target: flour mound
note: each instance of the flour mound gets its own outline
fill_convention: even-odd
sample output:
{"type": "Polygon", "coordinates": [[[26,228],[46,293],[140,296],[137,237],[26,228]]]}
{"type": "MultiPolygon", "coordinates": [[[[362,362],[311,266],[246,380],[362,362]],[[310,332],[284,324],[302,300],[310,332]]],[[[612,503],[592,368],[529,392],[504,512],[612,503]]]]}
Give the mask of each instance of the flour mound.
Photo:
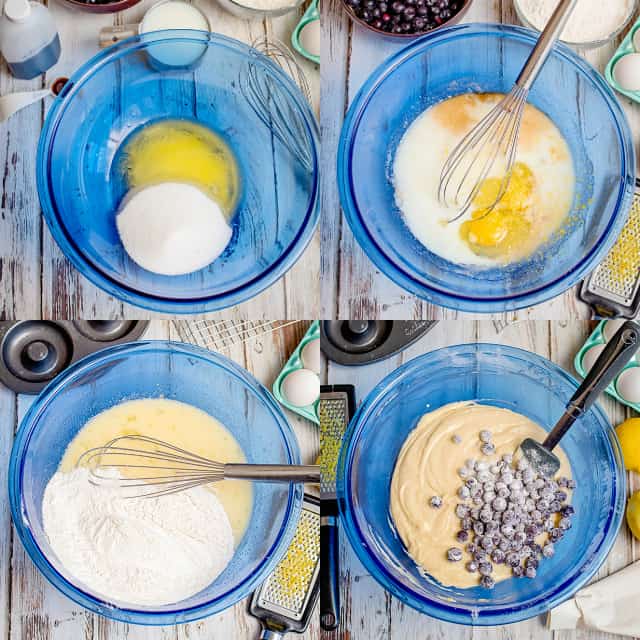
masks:
{"type": "MultiPolygon", "coordinates": [[[[212,583],[228,564],[234,553],[233,533],[227,514],[215,494],[203,487],[197,487],[181,492],[154,498],[130,497],[131,492],[116,485],[98,486],[90,483],[88,469],[78,468],[68,473],[56,472],[47,485],[42,505],[44,529],[62,572],[81,582],[91,591],[110,601],[139,605],[156,606],[176,603],[197,593],[212,583]]],[[[114,468],[111,472],[115,481],[121,476],[114,468]]]]}
{"type": "Polygon", "coordinates": [[[116,218],[116,225],[125,249],[133,261],[146,270],[163,275],[182,275],[200,270],[214,261],[223,253],[231,238],[232,232],[219,205],[198,188],[187,183],[167,182],[150,186],[131,193],[126,197],[116,218]]]}

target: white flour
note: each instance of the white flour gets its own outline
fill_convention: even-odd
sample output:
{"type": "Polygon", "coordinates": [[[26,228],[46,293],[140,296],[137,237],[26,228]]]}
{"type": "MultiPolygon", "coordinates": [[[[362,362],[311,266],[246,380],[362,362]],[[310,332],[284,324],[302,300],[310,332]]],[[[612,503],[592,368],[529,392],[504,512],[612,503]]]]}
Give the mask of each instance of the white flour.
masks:
{"type": "MultiPolygon", "coordinates": [[[[629,16],[633,8],[633,0],[608,0],[604,2],[600,0],[578,0],[577,4],[572,13],[567,24],[562,32],[561,39],[573,43],[583,43],[604,40],[621,26],[629,16]]],[[[519,0],[519,7],[526,18],[537,30],[542,30],[558,4],[559,0],[519,0]]]]}
{"type": "MultiPolygon", "coordinates": [[[[107,600],[130,604],[154,606],[176,603],[197,593],[210,584],[225,568],[234,553],[233,535],[227,515],[215,494],[203,487],[156,498],[124,498],[122,488],[115,486],[97,486],[89,483],[89,472],[82,467],[67,473],[55,473],[45,491],[42,508],[45,533],[64,571],[107,600]]],[[[114,478],[118,478],[118,472],[113,470],[114,478]]]]}

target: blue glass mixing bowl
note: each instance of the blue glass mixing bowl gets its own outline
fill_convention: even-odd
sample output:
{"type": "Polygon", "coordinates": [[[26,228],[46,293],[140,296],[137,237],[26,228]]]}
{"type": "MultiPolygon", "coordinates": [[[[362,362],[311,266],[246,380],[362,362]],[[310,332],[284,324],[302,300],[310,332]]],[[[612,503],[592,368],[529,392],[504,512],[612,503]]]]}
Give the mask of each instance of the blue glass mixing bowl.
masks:
{"type": "Polygon", "coordinates": [[[216,34],[185,30],[150,33],[129,39],[97,55],[76,72],[53,103],[41,134],[37,163],[38,189],[46,222],[63,252],[83,275],[109,293],[132,304],[167,313],[196,313],[220,309],[246,300],[272,284],[293,265],[311,239],[319,216],[318,129],[310,108],[288,75],[270,60],[241,42],[216,34]],[[227,142],[241,167],[242,196],[231,222],[233,236],[225,252],[208,267],[184,276],[162,276],[142,269],[128,257],[119,239],[114,217],[127,189],[118,153],[126,139],[144,126],[168,118],[193,120],[210,128],[227,142]],[[248,89],[250,76],[254,92],[248,89]]]}
{"type": "Polygon", "coordinates": [[[473,625],[502,625],[522,620],[544,612],[568,598],[591,578],[605,559],[619,530],[625,507],[625,472],[619,444],[607,417],[597,404],[575,424],[562,441],[562,447],[569,457],[577,487],[572,500],[576,510],[572,528],[557,546],[556,556],[542,563],[535,580],[513,578],[498,583],[494,589],[445,587],[422,574],[407,553],[394,528],[389,509],[389,487],[397,456],[406,438],[421,416],[448,403],[464,400],[472,400],[510,409],[530,418],[548,430],[552,428],[579,384],[571,376],[545,358],[520,349],[490,344],[465,344],[437,350],[409,361],[380,382],[367,397],[350,424],[341,449],[337,477],[342,523],[355,552],[369,572],[387,590],[402,601],[422,612],[445,621],[473,625]]]}
{"type": "Polygon", "coordinates": [[[32,560],[48,580],[64,594],[87,609],[110,618],[132,623],[162,625],[186,622],[216,613],[243,599],[263,580],[283,555],[294,533],[302,502],[302,486],[255,483],[253,506],[249,526],[226,569],[207,589],[179,603],[158,607],[145,607],[109,602],[94,594],[67,573],[57,560],[43,530],[41,503],[47,483],[56,470],[68,444],[91,417],[120,402],[136,398],[163,397],[186,402],[207,412],[227,427],[241,446],[249,462],[297,464],[300,457],[296,439],[281,410],[267,390],[242,368],[222,356],[186,344],[158,341],[146,341],[106,349],[76,363],[51,382],[36,400],[22,421],[11,455],[9,471],[9,492],[13,519],[18,535],[32,560]]]}
{"type": "Polygon", "coordinates": [[[497,312],[526,307],[553,297],[575,284],[601,261],[621,231],[630,206],[635,176],[635,160],[632,139],[623,110],[600,74],[564,44],[556,46],[530,93],[529,101],[553,119],[571,148],[577,181],[573,210],[563,232],[529,260],[485,270],[450,262],[428,251],[411,233],[395,203],[391,169],[399,141],[413,120],[431,105],[458,94],[472,92],[509,92],[538,35],[529,30],[510,26],[474,24],[451,27],[423,37],[387,60],[369,77],[353,101],[344,124],[338,152],[338,180],[344,212],[356,239],[377,267],[400,286],[418,296],[444,306],[473,312],[497,312]]]}

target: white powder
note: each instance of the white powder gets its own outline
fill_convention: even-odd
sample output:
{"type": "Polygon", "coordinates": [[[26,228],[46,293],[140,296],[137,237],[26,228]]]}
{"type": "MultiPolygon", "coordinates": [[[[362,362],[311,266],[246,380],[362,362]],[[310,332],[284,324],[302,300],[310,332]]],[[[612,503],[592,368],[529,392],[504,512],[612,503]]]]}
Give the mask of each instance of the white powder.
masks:
{"type": "Polygon", "coordinates": [[[189,184],[166,182],[144,188],[127,196],[116,219],[116,224],[125,249],[133,261],[145,269],[162,275],[181,275],[199,270],[210,264],[224,251],[233,234],[218,204],[196,187],[189,184]]]}
{"type": "MultiPolygon", "coordinates": [[[[234,552],[233,534],[227,514],[214,493],[202,487],[156,498],[124,498],[125,490],[118,486],[97,486],[89,482],[89,472],[82,467],[67,473],[55,473],[45,491],[42,508],[45,533],[64,571],[107,600],[135,605],[155,606],[176,603],[197,593],[210,584],[226,567],[234,552]]],[[[113,478],[119,478],[118,470],[113,469],[113,478]]]]}
{"type": "MultiPolygon", "coordinates": [[[[561,35],[562,40],[572,43],[583,43],[603,40],[619,29],[630,15],[633,8],[633,0],[579,0],[576,5],[561,35]]],[[[525,18],[538,30],[543,29],[560,0],[519,0],[518,4],[525,18]]]]}

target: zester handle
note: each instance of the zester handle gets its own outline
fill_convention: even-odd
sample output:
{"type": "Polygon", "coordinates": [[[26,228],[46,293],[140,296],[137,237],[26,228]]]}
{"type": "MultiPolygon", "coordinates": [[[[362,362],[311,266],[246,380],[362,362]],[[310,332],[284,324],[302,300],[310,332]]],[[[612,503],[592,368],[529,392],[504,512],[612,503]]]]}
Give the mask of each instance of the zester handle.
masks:
{"type": "Polygon", "coordinates": [[[337,629],[339,618],[339,540],[337,522],[337,517],[332,515],[321,517],[320,538],[320,564],[321,568],[320,585],[320,621],[322,629],[329,631],[337,629]]]}
{"type": "Polygon", "coordinates": [[[285,638],[285,634],[267,629],[263,629],[259,638],[259,640],[280,640],[285,638]]]}
{"type": "Polygon", "coordinates": [[[608,343],[569,402],[564,414],[542,444],[546,449],[551,450],[555,447],[575,421],[579,417],[592,406],[598,397],[623,369],[640,346],[640,325],[632,321],[626,321],[608,343]]]}
{"type": "Polygon", "coordinates": [[[224,477],[231,479],[243,479],[256,481],[277,482],[295,482],[316,483],[320,482],[320,465],[278,465],[274,464],[270,465],[246,464],[229,463],[224,465],[224,477]]]}

